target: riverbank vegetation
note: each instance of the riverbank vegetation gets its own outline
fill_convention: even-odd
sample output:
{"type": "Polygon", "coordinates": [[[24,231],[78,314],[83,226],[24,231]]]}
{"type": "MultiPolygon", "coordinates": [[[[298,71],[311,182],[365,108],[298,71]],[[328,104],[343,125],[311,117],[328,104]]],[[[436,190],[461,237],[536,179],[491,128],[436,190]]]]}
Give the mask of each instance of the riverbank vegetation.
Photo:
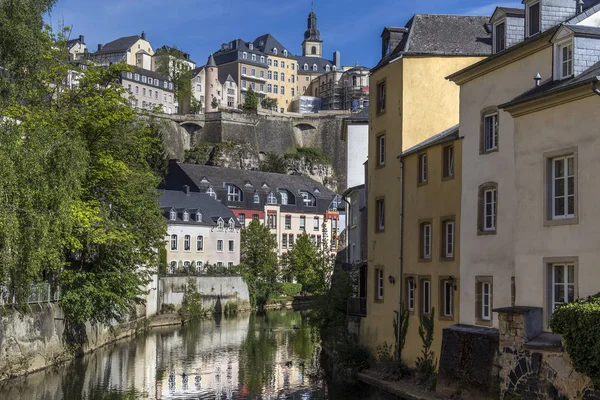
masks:
{"type": "Polygon", "coordinates": [[[54,33],[44,25],[44,16],[51,11],[54,1],[50,0],[0,2],[0,168],[3,172],[0,176],[0,285],[4,299],[25,312],[32,284],[44,281],[61,290],[61,300],[67,327],[76,336],[85,322],[106,324],[123,319],[140,300],[150,272],[141,266],[159,265],[155,249],[162,247],[166,226],[158,205],[156,188],[166,168],[160,124],[150,118],[142,120],[131,107],[124,88],[114,84],[129,67],[121,63],[101,69],[71,64],[66,44],[70,33],[67,28],[54,33]]]}

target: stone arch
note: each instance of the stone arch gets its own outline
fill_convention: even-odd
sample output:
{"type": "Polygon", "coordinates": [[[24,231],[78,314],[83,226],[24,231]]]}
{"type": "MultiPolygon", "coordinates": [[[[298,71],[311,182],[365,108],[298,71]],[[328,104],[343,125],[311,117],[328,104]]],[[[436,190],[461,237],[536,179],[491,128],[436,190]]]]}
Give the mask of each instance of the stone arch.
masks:
{"type": "Polygon", "coordinates": [[[194,121],[185,121],[181,123],[180,122],[180,126],[186,130],[189,135],[188,139],[189,147],[193,147],[199,140],[198,139],[201,135],[203,129],[203,125],[198,122],[194,121]]]}
{"type": "Polygon", "coordinates": [[[298,147],[319,147],[320,145],[318,138],[318,129],[313,125],[308,123],[302,122],[304,123],[299,123],[294,126],[294,136],[295,142],[298,147]]]}

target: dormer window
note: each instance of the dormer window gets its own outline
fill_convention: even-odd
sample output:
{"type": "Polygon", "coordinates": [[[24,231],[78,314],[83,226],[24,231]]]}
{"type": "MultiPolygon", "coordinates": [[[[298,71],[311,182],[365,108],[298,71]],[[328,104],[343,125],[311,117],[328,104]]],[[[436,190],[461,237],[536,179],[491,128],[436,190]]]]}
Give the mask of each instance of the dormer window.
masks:
{"type": "Polygon", "coordinates": [[[187,222],[188,220],[189,222],[189,213],[188,211],[184,211],[183,216],[183,221],[187,222]]]}
{"type": "Polygon", "coordinates": [[[494,54],[503,51],[506,47],[506,22],[502,21],[494,26],[494,33],[493,31],[494,39],[494,54]]]}
{"type": "Polygon", "coordinates": [[[316,199],[313,195],[308,192],[304,191],[300,192],[300,193],[303,199],[303,204],[306,206],[311,207],[315,207],[316,205],[316,199]]]}
{"type": "Polygon", "coordinates": [[[247,59],[248,57],[248,56],[247,52],[243,52],[242,57],[243,59],[247,59]]]}
{"type": "Polygon", "coordinates": [[[330,66],[328,65],[327,64],[325,70],[326,68],[326,72],[329,72],[330,70],[330,66]]]}
{"type": "Polygon", "coordinates": [[[229,229],[233,230],[235,227],[235,222],[233,218],[230,218],[229,223],[229,229]]]}
{"type": "Polygon", "coordinates": [[[171,210],[170,213],[169,218],[171,221],[175,221],[177,217],[177,212],[175,210],[171,210]]]}
{"type": "Polygon", "coordinates": [[[232,184],[226,184],[227,194],[228,201],[235,202],[239,202],[243,201],[243,193],[241,189],[236,186],[232,184]]]}
{"type": "Polygon", "coordinates": [[[260,202],[260,198],[258,193],[256,192],[255,191],[253,198],[254,205],[255,204],[259,204],[260,202]]]}
{"type": "Polygon", "coordinates": [[[260,62],[263,63],[265,62],[265,60],[264,56],[261,56],[260,58],[260,62]]]}
{"type": "Polygon", "coordinates": [[[224,220],[221,218],[219,218],[218,223],[218,229],[223,230],[224,228],[224,220]]]}
{"type": "Polygon", "coordinates": [[[217,199],[217,195],[215,191],[214,191],[212,187],[209,187],[206,192],[208,195],[216,200],[217,199]]]}
{"type": "Polygon", "coordinates": [[[249,43],[249,49],[252,50],[253,50],[253,44],[251,43],[249,43]]]}
{"type": "Polygon", "coordinates": [[[315,64],[313,64],[313,68],[312,66],[313,71],[317,71],[317,65],[315,64]]]}
{"type": "Polygon", "coordinates": [[[199,212],[197,212],[196,215],[196,222],[202,222],[202,214],[199,212]]]}
{"type": "Polygon", "coordinates": [[[273,50],[273,54],[276,55],[278,54],[278,52],[277,48],[274,48],[273,50]]]}
{"type": "Polygon", "coordinates": [[[304,70],[308,70],[308,64],[305,63],[303,67],[304,70]]]}
{"type": "Polygon", "coordinates": [[[270,205],[277,204],[277,199],[275,195],[274,195],[271,191],[267,197],[267,204],[272,204],[270,205]]]}
{"type": "Polygon", "coordinates": [[[337,70],[337,67],[334,65],[333,64],[332,70],[335,71],[337,70]]]}
{"type": "Polygon", "coordinates": [[[540,12],[540,2],[538,1],[527,5],[526,8],[527,36],[529,37],[534,35],[540,32],[540,21],[541,17],[540,12]]]}
{"type": "Polygon", "coordinates": [[[563,79],[571,77],[573,74],[573,45],[571,41],[558,46],[558,58],[559,56],[558,65],[559,79],[563,79]]]}

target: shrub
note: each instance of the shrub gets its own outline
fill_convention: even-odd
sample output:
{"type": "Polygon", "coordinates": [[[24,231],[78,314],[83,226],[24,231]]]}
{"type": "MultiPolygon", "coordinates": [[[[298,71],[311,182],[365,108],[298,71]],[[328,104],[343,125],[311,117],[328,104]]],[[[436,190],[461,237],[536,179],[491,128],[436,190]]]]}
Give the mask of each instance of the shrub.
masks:
{"type": "Polygon", "coordinates": [[[232,316],[238,313],[238,304],[235,302],[229,302],[227,303],[226,303],[223,309],[223,312],[225,316],[232,316]]]}
{"type": "Polygon", "coordinates": [[[577,371],[586,375],[591,378],[593,383],[596,388],[600,388],[600,293],[593,296],[583,299],[558,307],[551,318],[550,327],[553,332],[561,334],[564,342],[566,351],[568,352],[577,371]]]}
{"type": "Polygon", "coordinates": [[[372,362],[372,357],[370,351],[366,346],[360,345],[351,341],[337,344],[335,347],[335,355],[334,357],[337,364],[344,368],[351,369],[353,373],[369,368],[372,362]]]}
{"type": "Polygon", "coordinates": [[[437,364],[437,359],[435,359],[433,351],[431,349],[434,337],[435,308],[432,308],[430,315],[422,314],[420,318],[419,335],[423,342],[422,356],[418,356],[415,364],[419,382],[431,389],[435,388],[436,379],[435,375],[435,371],[437,364]]]}
{"type": "Polygon", "coordinates": [[[377,346],[377,359],[378,363],[377,368],[382,374],[382,378],[385,380],[397,380],[409,374],[409,369],[397,356],[396,345],[392,345],[385,342],[381,345],[377,346]]]}
{"type": "Polygon", "coordinates": [[[309,147],[299,147],[289,150],[285,156],[286,159],[304,159],[309,162],[316,163],[330,164],[329,157],[323,153],[321,149],[309,147]]]}
{"type": "Polygon", "coordinates": [[[281,283],[281,295],[287,297],[292,297],[296,296],[300,293],[302,289],[302,285],[297,283],[296,283],[285,282],[281,283]]]}
{"type": "Polygon", "coordinates": [[[198,290],[195,280],[189,279],[187,284],[186,291],[182,302],[182,306],[179,311],[179,316],[183,322],[195,319],[200,318],[205,315],[205,311],[202,305],[202,297],[198,290]]]}

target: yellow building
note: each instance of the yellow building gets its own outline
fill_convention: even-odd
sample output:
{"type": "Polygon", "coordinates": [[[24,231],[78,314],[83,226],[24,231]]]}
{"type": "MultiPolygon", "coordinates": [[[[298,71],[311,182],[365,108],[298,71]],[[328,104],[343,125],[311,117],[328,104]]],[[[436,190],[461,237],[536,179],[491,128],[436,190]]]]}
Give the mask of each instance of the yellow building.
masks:
{"type": "Polygon", "coordinates": [[[266,94],[266,98],[272,98],[277,100],[277,111],[283,112],[287,110],[293,99],[297,94],[296,88],[297,82],[297,66],[296,57],[286,48],[270,34],[266,34],[257,38],[254,42],[254,47],[267,55],[267,59],[268,69],[267,73],[266,94]]]}
{"type": "Polygon", "coordinates": [[[442,330],[458,322],[459,312],[459,301],[458,280],[460,269],[460,259],[459,230],[461,199],[461,142],[457,125],[447,130],[405,151],[402,155],[402,165],[404,181],[404,209],[402,254],[403,264],[402,292],[404,307],[409,313],[409,325],[406,340],[407,345],[403,351],[402,357],[405,362],[412,366],[421,354],[421,340],[418,333],[420,315],[435,315],[435,333],[432,350],[439,358],[442,341],[442,330]]]}
{"type": "MultiPolygon", "coordinates": [[[[396,157],[409,148],[440,132],[457,124],[459,117],[459,89],[444,78],[451,73],[479,61],[491,52],[491,45],[484,38],[490,37],[484,27],[487,17],[476,17],[441,15],[416,15],[402,28],[385,28],[382,35],[382,59],[372,71],[370,80],[369,157],[367,178],[368,202],[368,227],[367,231],[368,263],[367,279],[363,286],[367,289],[366,316],[360,325],[360,341],[374,350],[383,343],[393,344],[396,340],[393,328],[394,311],[399,311],[401,290],[401,212],[402,208],[401,169],[396,157]]],[[[420,341],[407,343],[407,347],[421,346],[420,341]]],[[[407,191],[417,189],[407,185],[407,191]]]]}
{"type": "Polygon", "coordinates": [[[141,32],[141,36],[135,35],[126,37],[122,37],[106,44],[98,44],[98,50],[89,56],[99,65],[109,65],[121,62],[134,66],[148,70],[152,70],[152,58],[154,51],[149,41],[147,40],[145,32],[141,32]]]}

